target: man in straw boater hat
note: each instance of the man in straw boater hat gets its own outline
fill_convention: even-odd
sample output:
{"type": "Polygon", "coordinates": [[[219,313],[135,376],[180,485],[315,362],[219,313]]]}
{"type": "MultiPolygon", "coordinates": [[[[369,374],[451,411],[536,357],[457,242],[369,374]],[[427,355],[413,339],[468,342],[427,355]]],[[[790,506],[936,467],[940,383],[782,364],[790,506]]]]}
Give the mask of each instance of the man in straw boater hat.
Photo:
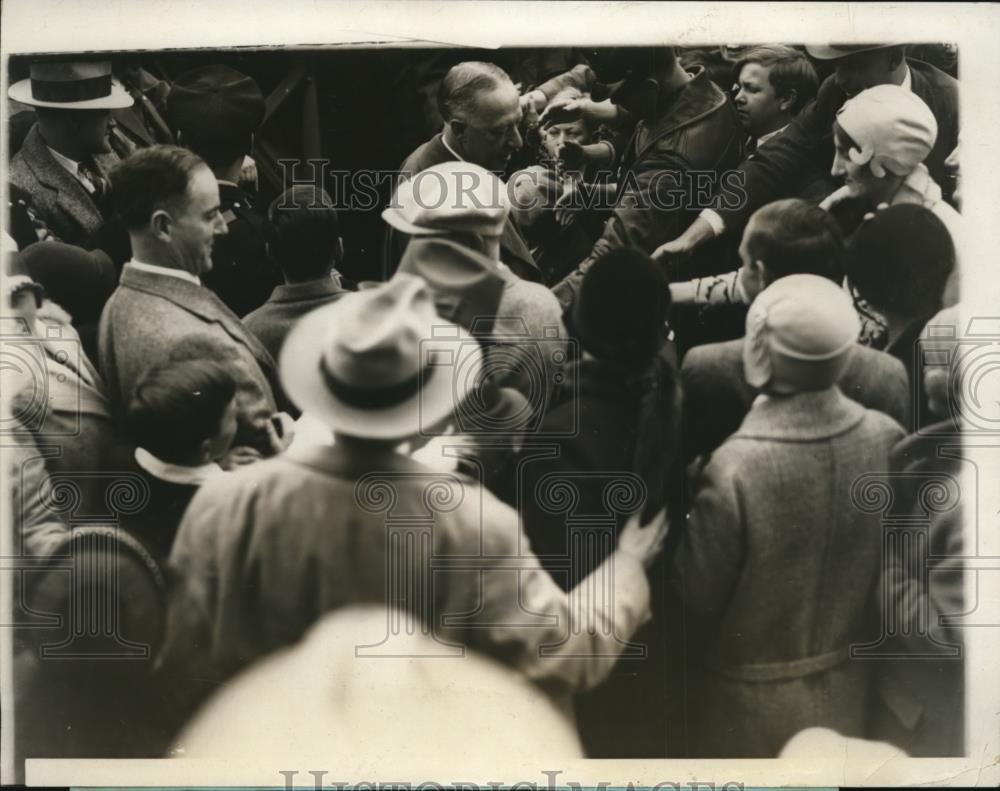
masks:
{"type": "Polygon", "coordinates": [[[180,528],[170,562],[180,578],[169,621],[165,668],[179,680],[178,696],[199,695],[190,679],[205,679],[212,687],[255,659],[299,640],[323,613],[351,604],[372,603],[401,608],[412,620],[408,626],[392,622],[382,643],[358,648],[359,655],[398,655],[400,633],[418,628],[430,637],[436,656],[461,656],[463,643],[501,659],[556,694],[594,686],[610,672],[625,642],[650,615],[649,587],[644,568],[655,558],[668,527],[662,512],[641,528],[636,513],[620,532],[617,551],[605,562],[613,565],[615,595],[605,602],[578,602],[559,589],[531,551],[516,512],[475,483],[451,473],[435,471],[396,451],[402,441],[423,442],[462,405],[482,370],[482,351],[468,333],[436,315],[432,294],[421,278],[403,274],[379,286],[353,293],[304,317],[285,341],[280,363],[283,386],[299,407],[326,422],[336,435],[333,446],[294,445],[284,454],[206,483],[195,496],[180,528]],[[583,629],[569,615],[576,606],[595,629],[583,629]]]}
{"type": "Polygon", "coordinates": [[[10,163],[9,179],[52,233],[62,241],[89,249],[102,245],[101,233],[109,217],[107,173],[120,160],[107,143],[111,110],[132,106],[134,100],[112,76],[110,61],[31,63],[29,78],[12,84],[8,93],[10,99],[34,108],[37,120],[10,163]]]}
{"type": "Polygon", "coordinates": [[[717,200],[712,203],[713,208],[704,209],[680,236],[656,249],[654,257],[665,261],[682,260],[710,240],[722,234],[740,234],[754,211],[767,203],[799,194],[802,176],[818,167],[827,167],[833,158],[832,129],[837,112],[847,99],[878,85],[897,85],[921,98],[935,116],[939,135],[925,162],[932,178],[939,184],[945,184],[945,161],[957,145],[959,126],[959,81],[931,65],[906,56],[905,44],[870,44],[810,45],[805,48],[812,58],[832,63],[836,71],[821,84],[815,100],[805,107],[791,123],[739,167],[743,175],[747,199],[731,206],[717,200]]]}

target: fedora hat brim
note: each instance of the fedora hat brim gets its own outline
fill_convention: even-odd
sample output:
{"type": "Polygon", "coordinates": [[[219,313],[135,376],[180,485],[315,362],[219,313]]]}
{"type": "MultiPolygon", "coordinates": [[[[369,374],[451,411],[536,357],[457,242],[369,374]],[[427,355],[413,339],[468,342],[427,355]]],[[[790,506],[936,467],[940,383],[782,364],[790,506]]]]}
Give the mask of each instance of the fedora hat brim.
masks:
{"type": "Polygon", "coordinates": [[[298,321],[284,343],[280,355],[280,379],[285,392],[303,412],[319,420],[336,432],[369,439],[394,440],[431,432],[440,421],[454,413],[478,382],[482,367],[482,353],[477,341],[462,328],[439,319],[428,326],[422,347],[423,353],[450,352],[451,362],[433,367],[415,396],[391,407],[365,409],[342,402],[328,387],[320,370],[324,346],[317,339],[329,338],[330,325],[338,321],[338,307],[335,303],[310,312],[298,321]]]}
{"type": "Polygon", "coordinates": [[[37,107],[86,110],[95,109],[122,109],[134,105],[134,100],[121,85],[118,81],[112,80],[111,91],[109,95],[92,99],[62,102],[45,101],[36,99],[32,94],[30,78],[14,83],[9,89],[8,94],[9,98],[22,104],[37,107]]]}
{"type": "Polygon", "coordinates": [[[835,60],[851,56],[860,53],[890,48],[895,45],[887,44],[878,44],[876,45],[852,46],[818,45],[806,45],[806,50],[809,55],[817,60],[835,60]]]}
{"type": "Polygon", "coordinates": [[[422,236],[439,235],[443,233],[447,233],[447,229],[438,229],[421,226],[416,225],[408,221],[402,216],[402,212],[397,209],[391,207],[384,210],[381,216],[388,224],[397,230],[410,235],[422,236]]]}

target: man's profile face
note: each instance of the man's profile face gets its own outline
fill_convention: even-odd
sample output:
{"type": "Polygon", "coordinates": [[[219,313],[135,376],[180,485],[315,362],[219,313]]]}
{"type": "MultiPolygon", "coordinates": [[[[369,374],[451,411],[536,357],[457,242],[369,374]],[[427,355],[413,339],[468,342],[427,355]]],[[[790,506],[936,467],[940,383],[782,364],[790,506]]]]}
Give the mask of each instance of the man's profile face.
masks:
{"type": "Polygon", "coordinates": [[[215,237],[228,231],[220,212],[220,199],[217,181],[211,170],[206,166],[200,166],[191,173],[186,195],[178,201],[170,213],[173,220],[171,227],[171,242],[183,265],[183,269],[197,275],[207,273],[212,267],[212,250],[215,237]]]}
{"type": "Polygon", "coordinates": [[[757,138],[781,128],[788,122],[788,115],[781,107],[781,102],[770,82],[769,75],[772,68],[756,63],[748,63],[742,67],[738,78],[735,103],[741,124],[752,137],[757,138]]]}
{"type": "Polygon", "coordinates": [[[744,231],[738,251],[741,262],[741,267],[738,273],[740,285],[748,301],[752,301],[763,289],[765,285],[763,281],[762,274],[754,264],[753,258],[748,249],[748,241],[754,233],[758,233],[759,219],[752,216],[744,231]]]}
{"type": "Polygon", "coordinates": [[[520,149],[523,143],[519,128],[522,118],[519,95],[514,85],[507,82],[490,91],[482,91],[476,97],[474,109],[459,136],[464,158],[489,170],[500,171],[505,169],[513,153],[520,149]]]}
{"type": "Polygon", "coordinates": [[[836,83],[850,98],[867,89],[878,85],[892,82],[891,76],[893,71],[890,61],[892,49],[881,49],[853,54],[836,61],[835,76],[836,83]]]}

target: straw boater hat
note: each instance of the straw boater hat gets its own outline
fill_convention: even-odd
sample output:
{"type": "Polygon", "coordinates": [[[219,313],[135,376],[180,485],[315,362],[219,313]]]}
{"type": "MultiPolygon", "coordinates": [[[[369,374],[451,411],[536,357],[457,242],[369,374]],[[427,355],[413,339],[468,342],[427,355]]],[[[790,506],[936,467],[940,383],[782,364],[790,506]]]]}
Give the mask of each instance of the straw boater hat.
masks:
{"type": "Polygon", "coordinates": [[[852,300],[845,290],[826,278],[809,274],[797,274],[781,277],[761,292],[751,305],[747,317],[744,344],[744,369],[746,382],[756,388],[781,394],[824,389],[835,384],[848,364],[851,352],[859,336],[860,324],[852,300]]]}
{"type": "Polygon", "coordinates": [[[433,296],[422,278],[404,274],[393,278],[390,282],[348,295],[303,317],[290,332],[279,357],[282,386],[295,404],[341,434],[383,440],[401,439],[430,431],[457,408],[480,378],[483,357],[478,343],[464,330],[435,314],[433,296]]]}
{"type": "Polygon", "coordinates": [[[31,64],[29,78],[15,83],[9,88],[8,95],[13,100],[29,106],[67,109],[91,110],[98,109],[119,109],[133,106],[134,100],[120,84],[112,78],[111,64],[107,61],[91,62],[41,62],[31,64]]]}

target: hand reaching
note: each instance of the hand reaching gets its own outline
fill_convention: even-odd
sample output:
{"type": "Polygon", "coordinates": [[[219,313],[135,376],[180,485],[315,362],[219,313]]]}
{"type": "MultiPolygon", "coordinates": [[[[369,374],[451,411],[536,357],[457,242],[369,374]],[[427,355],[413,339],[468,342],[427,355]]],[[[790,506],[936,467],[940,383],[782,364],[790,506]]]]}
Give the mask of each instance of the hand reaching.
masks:
{"type": "Polygon", "coordinates": [[[669,532],[669,524],[665,508],[655,515],[646,526],[640,526],[641,512],[638,511],[631,516],[619,534],[618,543],[618,551],[632,556],[640,560],[646,568],[650,567],[662,548],[664,542],[669,532]]]}

